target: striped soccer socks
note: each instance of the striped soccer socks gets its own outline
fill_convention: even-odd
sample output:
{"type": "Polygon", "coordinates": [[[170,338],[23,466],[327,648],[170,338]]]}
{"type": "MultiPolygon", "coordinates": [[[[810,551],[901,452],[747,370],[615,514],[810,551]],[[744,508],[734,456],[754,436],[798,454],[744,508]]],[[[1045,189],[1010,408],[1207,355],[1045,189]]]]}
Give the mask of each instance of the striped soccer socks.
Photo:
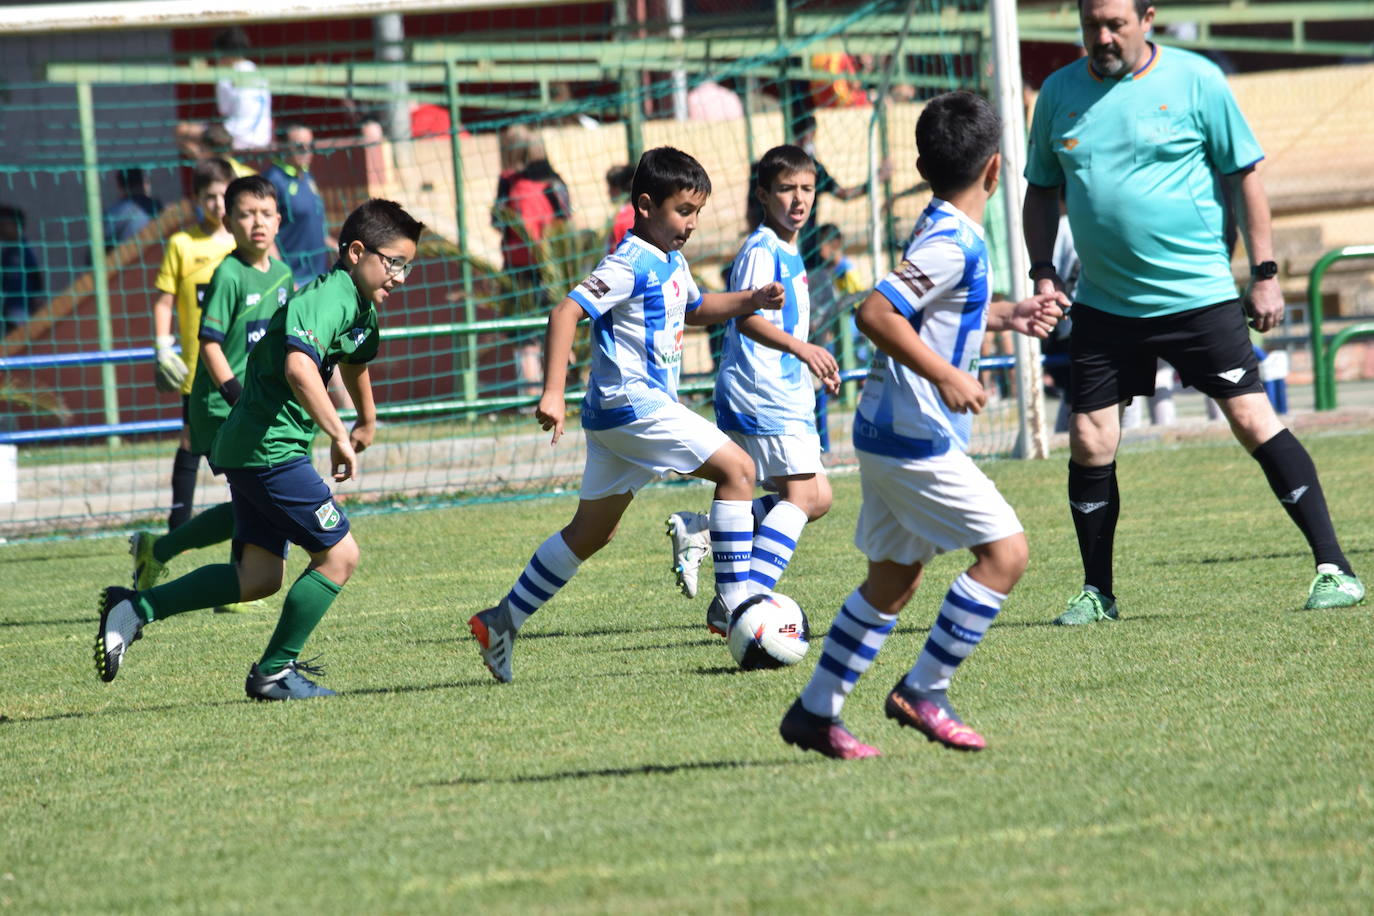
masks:
{"type": "Polygon", "coordinates": [[[937,618],[918,660],[903,680],[906,685],[922,692],[942,692],[948,689],[952,675],[965,658],[971,654],[1000,610],[1007,596],[977,582],[964,573],[957,578],[947,593],[937,618]]]}
{"type": "Polygon", "coordinates": [[[858,588],[844,602],[825,640],[820,658],[810,681],[801,694],[801,702],[804,709],[812,714],[832,718],[838,717],[844,703],[860,677],[869,667],[896,624],[897,616],[883,614],[865,599],[858,588]]]}
{"type": "Polygon", "coordinates": [[[752,595],[773,590],[795,551],[797,541],[808,520],[805,512],[795,504],[780,500],[759,525],[753,540],[749,570],[748,593],[752,595]]]}
{"type": "Polygon", "coordinates": [[[710,533],[716,590],[728,610],[732,611],[747,598],[754,527],[752,501],[716,499],[712,502],[709,517],[710,533]]]}
{"type": "Polygon", "coordinates": [[[553,534],[538,548],[505,599],[509,611],[512,625],[518,630],[531,615],[553,597],[575,574],[582,561],[569,547],[560,531],[553,534]]]}

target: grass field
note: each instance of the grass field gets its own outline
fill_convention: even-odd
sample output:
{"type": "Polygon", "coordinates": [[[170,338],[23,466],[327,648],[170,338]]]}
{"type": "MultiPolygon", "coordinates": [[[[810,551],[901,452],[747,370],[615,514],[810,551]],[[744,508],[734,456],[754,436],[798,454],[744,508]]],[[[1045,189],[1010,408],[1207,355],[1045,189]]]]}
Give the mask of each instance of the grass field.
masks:
{"type": "MultiPolygon", "coordinates": [[[[942,557],[845,711],[850,727],[885,756],[846,764],[796,752],[777,738],[777,719],[809,676],[822,633],[864,569],[850,539],[858,507],[858,478],[837,477],[834,512],[808,529],[782,587],[809,610],[818,643],[796,669],[737,673],[722,643],[702,627],[706,597],[688,603],[674,591],[661,519],[674,508],[703,507],[710,491],[694,485],[651,488],[631,509],[618,539],[529,623],[516,645],[514,685],[496,685],[481,666],[464,620],[502,595],[537,543],[572,513],[571,496],[358,519],[364,563],[306,650],[324,654],[338,699],[276,706],[246,702],[241,686],[273,623],[261,617],[191,614],[150,627],[110,686],[97,682],[90,659],[97,587],[128,577],[122,538],[0,546],[5,587],[0,622],[0,910],[33,911],[602,912],[883,912],[1014,911],[1367,912],[1374,908],[1374,608],[1301,613],[1311,569],[1307,547],[1269,493],[1259,469],[1231,440],[1130,448],[1122,457],[1123,522],[1116,541],[1122,621],[1069,631],[1047,625],[1081,583],[1064,494],[1064,460],[988,465],[1028,528],[1032,567],[977,653],[960,671],[951,696],[991,746],[976,756],[944,751],[882,718],[882,696],[917,655],[942,593],[966,557],[942,557]]],[[[1374,433],[1307,433],[1346,551],[1367,582],[1374,577],[1374,517],[1368,509],[1374,433]]],[[[217,549],[176,560],[173,573],[223,558],[217,549]]]]}

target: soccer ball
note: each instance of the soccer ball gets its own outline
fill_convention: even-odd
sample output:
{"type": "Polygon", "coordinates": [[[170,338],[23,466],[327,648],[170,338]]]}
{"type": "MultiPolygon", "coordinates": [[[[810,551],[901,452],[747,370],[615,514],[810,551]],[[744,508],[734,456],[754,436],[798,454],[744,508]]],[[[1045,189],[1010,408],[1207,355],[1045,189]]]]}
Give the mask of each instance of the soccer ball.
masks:
{"type": "Polygon", "coordinates": [[[743,670],[776,668],[793,665],[805,656],[809,648],[810,630],[806,616],[794,600],[780,593],[771,592],[750,597],[732,613],[727,635],[730,653],[743,670]]]}

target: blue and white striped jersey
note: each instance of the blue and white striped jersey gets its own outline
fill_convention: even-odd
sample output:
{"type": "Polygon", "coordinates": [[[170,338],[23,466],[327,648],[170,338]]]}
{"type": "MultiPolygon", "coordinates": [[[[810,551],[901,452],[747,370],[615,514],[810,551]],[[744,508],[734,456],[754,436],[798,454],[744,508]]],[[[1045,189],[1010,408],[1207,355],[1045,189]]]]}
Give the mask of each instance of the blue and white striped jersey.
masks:
{"type": "Polygon", "coordinates": [[[590,379],[582,407],[582,424],[585,429],[608,429],[642,418],[677,400],[686,313],[699,307],[702,296],[680,252],[666,253],[629,232],[614,252],[606,256],[586,279],[569,294],[592,318],[592,347],[590,379]]]}
{"type": "MultiPolygon", "coordinates": [[[[812,376],[807,366],[798,358],[758,342],[740,333],[737,317],[728,323],[714,398],[717,425],[724,430],[733,430],[753,435],[781,435],[815,432],[815,397],[812,376]]],[[[733,263],[729,286],[730,291],[752,290],[777,281],[786,289],[783,308],[756,312],[790,335],[806,341],[809,332],[810,306],[808,283],[804,262],[797,248],[780,240],[773,230],[762,224],[745,242],[733,263]]]]}
{"type": "MultiPolygon", "coordinates": [[[[876,288],[916,329],[924,343],[957,368],[975,375],[991,296],[988,258],[982,228],[951,204],[934,198],[914,227],[902,264],[880,282],[876,288]]],[[[950,412],[932,383],[879,351],[875,355],[860,401],[854,427],[854,447],[868,452],[898,458],[922,458],[968,447],[973,414],[950,412]]]]}

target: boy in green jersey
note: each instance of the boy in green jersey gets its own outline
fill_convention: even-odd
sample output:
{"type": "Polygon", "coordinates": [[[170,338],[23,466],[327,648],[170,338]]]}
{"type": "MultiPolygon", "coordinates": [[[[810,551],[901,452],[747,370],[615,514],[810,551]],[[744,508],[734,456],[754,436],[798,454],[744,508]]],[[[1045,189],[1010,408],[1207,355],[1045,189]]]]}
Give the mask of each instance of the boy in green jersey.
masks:
{"type": "Polygon", "coordinates": [[[141,636],[145,624],[185,611],[266,597],[281,588],[289,542],[299,543],[311,556],[310,566],[288,590],[278,624],[261,659],[251,667],[244,689],[250,698],[265,700],[303,699],[335,694],[308,678],[322,670],[297,660],[305,642],[356,567],[360,555],[346,516],[310,463],[310,445],[316,430],[323,430],[331,441],[331,475],[339,483],[355,475],[358,452],[370,445],[375,432],[375,408],[366,364],[378,353],[377,309],[410,272],[423,226],[394,202],[373,199],[350,214],[339,235],[339,259],[334,268],[305,287],[273,314],[261,339],[249,354],[242,395],[215,437],[210,459],[229,479],[234,517],[234,564],[208,565],[172,582],[142,592],[109,586],[102,594],[94,658],[99,677],[114,680],[130,643],[141,636]],[[348,432],[330,401],[325,384],[337,365],[358,410],[358,420],[348,432]]]}
{"type": "MultiPolygon", "coordinates": [[[[263,335],[273,313],[286,302],[294,286],[289,266],[269,255],[280,221],[275,188],[267,179],[255,175],[232,181],[224,192],[225,223],[234,236],[236,246],[215,271],[205,292],[198,335],[200,349],[187,409],[190,455],[209,457],[215,435],[242,393],[241,381],[251,349],[263,335]]],[[[163,575],[166,562],[184,551],[229,541],[234,532],[233,506],[227,502],[206,510],[160,538],[149,531],[139,531],[130,538],[130,552],[134,559],[133,588],[147,590],[163,575]]],[[[246,609],[247,604],[216,607],[217,612],[246,609]]]]}

